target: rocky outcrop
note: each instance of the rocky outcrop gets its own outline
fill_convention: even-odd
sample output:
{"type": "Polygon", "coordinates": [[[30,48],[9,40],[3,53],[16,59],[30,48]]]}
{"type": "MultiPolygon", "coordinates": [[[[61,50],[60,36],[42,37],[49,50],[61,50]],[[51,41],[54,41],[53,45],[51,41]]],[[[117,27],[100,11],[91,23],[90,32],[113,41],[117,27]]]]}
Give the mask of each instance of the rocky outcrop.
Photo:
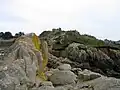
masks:
{"type": "Polygon", "coordinates": [[[0,67],[0,86],[1,90],[118,90],[120,89],[119,84],[120,84],[120,80],[119,79],[111,78],[106,77],[97,73],[92,72],[88,70],[83,70],[82,72],[81,68],[72,68],[70,64],[66,64],[67,63],[71,63],[73,62],[66,58],[58,58],[52,55],[49,58],[49,60],[55,62],[55,63],[50,64],[52,65],[58,65],[54,67],[56,69],[53,69],[53,67],[49,68],[49,71],[46,72],[49,81],[40,81],[37,79],[39,81],[39,85],[38,82],[36,86],[35,82],[36,84],[35,76],[36,78],[36,68],[37,68],[35,63],[37,63],[36,60],[37,59],[35,54],[31,54],[34,53],[30,48],[28,44],[27,46],[21,43],[17,43],[10,47],[12,50],[8,55],[3,62],[0,67]],[[16,59],[16,57],[19,57],[19,59],[16,59]],[[19,50],[22,50],[22,53],[20,53],[21,51],[19,50]],[[23,47],[24,49],[24,50],[22,49],[23,47]],[[58,64],[56,64],[56,63],[60,63],[58,64]],[[29,51],[30,49],[30,53],[29,51]],[[23,60],[22,58],[23,56],[23,60]],[[62,64],[63,62],[64,64],[62,64]],[[11,56],[12,55],[14,56],[11,56]],[[57,61],[58,60],[60,61],[57,61]]]}
{"type": "MultiPolygon", "coordinates": [[[[63,31],[60,29],[55,29],[52,31],[46,31],[41,34],[40,35],[39,37],[46,40],[48,42],[49,46],[49,52],[53,55],[57,57],[68,58],[61,61],[68,63],[73,67],[84,69],[88,69],[98,73],[100,73],[107,76],[111,76],[113,77],[120,78],[120,50],[116,47],[111,46],[107,46],[107,45],[104,41],[96,39],[95,37],[87,35],[82,35],[78,32],[74,30],[75,31],[63,31]]],[[[57,65],[59,61],[60,62],[61,62],[60,58],[58,61],[57,59],[57,65]]]]}
{"type": "MultiPolygon", "coordinates": [[[[102,46],[98,46],[103,44],[104,43],[91,36],[85,35],[81,35],[76,31],[61,31],[61,29],[56,30],[58,31],[54,30],[51,32],[45,32],[41,34],[41,39],[44,39],[48,41],[49,49],[49,53],[45,53],[45,54],[49,54],[47,67],[45,66],[45,70],[44,74],[40,74],[36,72],[38,72],[38,65],[42,65],[44,63],[40,62],[38,63],[38,59],[42,59],[41,51],[37,50],[36,49],[31,38],[24,36],[17,38],[13,44],[8,48],[7,49],[6,55],[4,59],[0,59],[0,89],[3,90],[120,90],[120,80],[113,77],[119,78],[120,74],[120,64],[119,60],[120,56],[120,50],[113,47],[102,46]],[[41,80],[41,78],[37,78],[38,74],[42,77],[42,75],[46,75],[47,79],[46,81],[41,80]],[[114,76],[112,77],[107,77],[108,76],[114,76]],[[94,41],[94,43],[92,42],[90,41],[94,41]],[[98,44],[93,44],[96,43],[98,44]]],[[[43,45],[45,50],[46,45],[43,45]]],[[[41,67],[39,67],[39,69],[44,69],[41,67]]],[[[39,49],[39,45],[37,45],[38,47],[39,49]]],[[[44,59],[47,57],[42,58],[44,59]]]]}
{"type": "Polygon", "coordinates": [[[74,62],[78,62],[79,64],[79,68],[86,69],[88,69],[99,72],[100,73],[105,75],[119,77],[119,68],[120,64],[119,63],[119,59],[116,58],[119,57],[120,54],[119,53],[120,51],[118,50],[119,51],[115,50],[109,50],[108,54],[107,52],[104,51],[106,50],[101,50],[96,48],[90,47],[85,46],[78,43],[72,43],[74,44],[70,44],[65,50],[66,50],[66,54],[67,58],[68,58],[74,62]],[[116,55],[109,55],[110,53],[114,53],[116,55]],[[116,56],[117,54],[118,56],[114,58],[114,56],[116,56]],[[96,70],[98,70],[99,68],[100,72],[96,70]]]}
{"type": "Polygon", "coordinates": [[[14,44],[9,47],[8,52],[6,57],[4,57],[4,60],[1,60],[0,72],[2,76],[0,80],[0,89],[3,90],[27,90],[32,87],[36,84],[36,72],[38,64],[37,52],[39,53],[39,51],[37,51],[34,45],[32,42],[32,39],[28,38],[30,37],[23,36],[17,39],[16,40],[14,44]]]}

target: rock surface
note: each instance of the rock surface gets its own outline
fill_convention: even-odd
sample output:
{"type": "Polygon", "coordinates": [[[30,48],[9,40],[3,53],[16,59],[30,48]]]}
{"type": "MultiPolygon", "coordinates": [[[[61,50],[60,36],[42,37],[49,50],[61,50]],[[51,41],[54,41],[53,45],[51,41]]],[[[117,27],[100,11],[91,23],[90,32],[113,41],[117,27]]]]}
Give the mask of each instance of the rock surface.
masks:
{"type": "MultiPolygon", "coordinates": [[[[49,49],[49,57],[48,66],[45,73],[48,78],[48,81],[40,81],[42,80],[36,78],[36,73],[38,62],[36,54],[34,50],[34,46],[30,38],[26,38],[24,42],[23,43],[20,39],[24,40],[24,36],[17,38],[15,42],[8,48],[7,49],[4,59],[0,59],[0,89],[3,90],[120,90],[120,79],[112,78],[115,77],[119,78],[120,68],[119,70],[120,64],[119,60],[120,56],[120,52],[118,49],[111,47],[93,47],[91,41],[95,41],[97,43],[101,43],[101,41],[100,41],[95,38],[91,36],[80,35],[77,31],[61,31],[61,29],[56,30],[58,31],[54,30],[49,32],[45,32],[41,34],[41,37],[47,40],[50,40],[48,41],[49,49]],[[114,76],[112,77],[106,77],[108,76],[114,76]],[[86,42],[87,40],[91,42],[86,42]],[[84,36],[84,40],[82,40],[83,38],[84,36]]],[[[2,50],[1,53],[3,53],[2,50]]]]}
{"type": "MultiPolygon", "coordinates": [[[[78,32],[76,30],[70,31],[63,31],[59,28],[60,29],[53,29],[53,31],[46,31],[42,33],[41,33],[39,37],[44,39],[48,42],[49,48],[50,53],[55,56],[58,57],[68,58],[69,60],[66,62],[69,64],[73,67],[75,68],[88,69],[93,71],[94,72],[101,73],[103,75],[119,78],[120,78],[120,49],[116,47],[107,45],[104,41],[96,39],[95,37],[87,35],[82,35],[78,32]]],[[[58,59],[56,64],[58,64],[57,65],[61,63],[57,63],[62,61],[60,60],[62,59],[58,59]]]]}
{"type": "Polygon", "coordinates": [[[63,64],[59,66],[58,69],[61,70],[71,70],[71,66],[68,64],[63,64]]]}
{"type": "Polygon", "coordinates": [[[120,88],[119,84],[120,86],[120,80],[118,79],[105,77],[103,76],[101,77],[96,79],[81,83],[81,82],[77,84],[76,88],[78,88],[74,90],[85,90],[83,89],[88,90],[119,90],[120,88]]]}
{"type": "Polygon", "coordinates": [[[57,86],[58,85],[64,85],[71,84],[75,84],[76,78],[76,76],[73,72],[69,71],[57,71],[55,72],[51,75],[50,80],[53,84],[57,86]]]}
{"type": "Polygon", "coordinates": [[[80,80],[87,81],[95,79],[101,77],[101,75],[97,73],[92,72],[86,69],[83,71],[79,71],[78,73],[78,77],[80,80]]]}
{"type": "Polygon", "coordinates": [[[37,63],[38,65],[37,61],[37,57],[33,50],[34,50],[34,45],[32,43],[31,39],[26,37],[21,37],[17,39],[13,45],[9,47],[8,51],[8,55],[4,58],[4,61],[1,61],[1,67],[2,67],[0,71],[1,75],[5,75],[3,76],[1,76],[0,85],[1,90],[18,90],[22,88],[24,88],[23,90],[29,89],[30,87],[34,86],[34,85],[36,81],[36,77],[37,63]],[[24,42],[26,41],[30,43],[28,43],[24,42]],[[25,41],[22,41],[23,40],[25,41]]]}

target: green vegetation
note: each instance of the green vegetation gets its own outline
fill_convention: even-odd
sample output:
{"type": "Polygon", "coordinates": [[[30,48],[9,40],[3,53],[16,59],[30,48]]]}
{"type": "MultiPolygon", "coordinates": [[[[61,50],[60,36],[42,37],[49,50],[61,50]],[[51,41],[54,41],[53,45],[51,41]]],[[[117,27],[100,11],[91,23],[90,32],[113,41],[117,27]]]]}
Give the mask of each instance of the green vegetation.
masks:
{"type": "Polygon", "coordinates": [[[79,38],[81,43],[87,45],[97,46],[101,46],[105,45],[104,41],[96,39],[95,37],[88,35],[81,35],[80,38],[79,38]]]}

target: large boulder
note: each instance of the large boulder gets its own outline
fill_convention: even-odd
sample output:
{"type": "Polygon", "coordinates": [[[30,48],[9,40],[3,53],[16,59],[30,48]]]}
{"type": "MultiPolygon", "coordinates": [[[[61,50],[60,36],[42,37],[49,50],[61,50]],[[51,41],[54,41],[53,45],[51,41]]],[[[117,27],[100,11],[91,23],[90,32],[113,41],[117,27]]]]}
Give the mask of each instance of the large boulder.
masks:
{"type": "Polygon", "coordinates": [[[73,72],[69,71],[56,71],[50,76],[50,80],[54,85],[58,86],[56,85],[64,85],[71,84],[75,84],[76,78],[76,76],[73,72]]]}

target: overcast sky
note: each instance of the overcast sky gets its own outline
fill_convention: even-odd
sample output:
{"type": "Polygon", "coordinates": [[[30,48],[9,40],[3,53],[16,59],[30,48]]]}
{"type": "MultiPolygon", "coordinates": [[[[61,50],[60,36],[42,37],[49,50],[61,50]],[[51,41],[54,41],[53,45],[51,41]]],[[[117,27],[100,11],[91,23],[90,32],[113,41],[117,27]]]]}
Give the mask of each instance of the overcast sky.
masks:
{"type": "Polygon", "coordinates": [[[84,33],[96,36],[98,38],[104,39],[106,38],[114,40],[120,40],[120,0],[0,0],[0,31],[4,31],[3,32],[7,31],[11,31],[13,34],[17,32],[22,31],[26,33],[30,32],[34,32],[38,34],[45,30],[50,30],[53,28],[58,28],[60,27],[65,30],[72,30],[76,29],[77,30],[81,33],[84,33]]]}

